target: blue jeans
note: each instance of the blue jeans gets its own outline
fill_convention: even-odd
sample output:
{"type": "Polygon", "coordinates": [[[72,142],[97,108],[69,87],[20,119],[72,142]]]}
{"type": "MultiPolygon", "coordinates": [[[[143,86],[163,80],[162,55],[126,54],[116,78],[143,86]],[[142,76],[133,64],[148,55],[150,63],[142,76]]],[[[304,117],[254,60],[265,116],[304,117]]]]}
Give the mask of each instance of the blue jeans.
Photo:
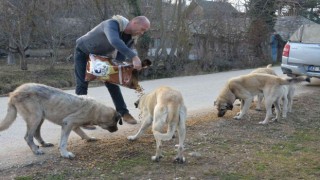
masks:
{"type": "MultiPolygon", "coordinates": [[[[87,59],[89,55],[85,53],[79,48],[76,46],[74,54],[74,66],[75,70],[76,86],[75,93],[78,95],[87,95],[88,89],[88,83],[89,82],[85,81],[85,77],[87,60],[87,59]]],[[[105,82],[105,86],[106,86],[110,94],[114,104],[116,108],[116,111],[123,115],[129,112],[125,103],[119,86],[117,85],[105,82]]]]}

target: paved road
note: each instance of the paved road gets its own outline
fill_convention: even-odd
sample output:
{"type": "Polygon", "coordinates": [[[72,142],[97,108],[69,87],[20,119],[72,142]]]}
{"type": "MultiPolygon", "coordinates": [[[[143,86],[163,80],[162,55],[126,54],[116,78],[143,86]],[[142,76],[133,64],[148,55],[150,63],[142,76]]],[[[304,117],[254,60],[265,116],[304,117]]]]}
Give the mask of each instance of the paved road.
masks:
{"type": "MultiPolygon", "coordinates": [[[[213,103],[221,89],[229,78],[249,73],[253,69],[248,69],[246,70],[242,70],[203,75],[171,78],[145,81],[141,82],[142,87],[148,92],[161,85],[165,85],[173,87],[181,91],[185,100],[189,115],[199,111],[213,110],[213,103]]],[[[45,121],[42,127],[42,136],[47,141],[55,144],[55,147],[43,149],[46,154],[41,156],[34,156],[23,138],[26,131],[25,123],[19,115],[18,117],[11,127],[7,130],[0,133],[0,171],[15,166],[22,166],[36,162],[40,162],[53,157],[59,156],[58,148],[58,144],[60,137],[60,126],[55,125],[47,121],[45,121]]],[[[118,132],[110,133],[99,128],[93,131],[85,131],[90,135],[99,138],[111,138],[115,136],[120,136],[125,131],[132,131],[133,134],[140,126],[140,124],[136,125],[123,124],[120,128],[118,132]]],[[[105,87],[94,87],[89,89],[89,93],[88,95],[103,103],[113,106],[110,96],[105,87]]],[[[127,103],[128,108],[135,117],[138,117],[139,113],[137,109],[135,109],[133,103],[138,99],[138,94],[131,90],[126,88],[122,88],[123,95],[127,103]]],[[[320,81],[316,80],[312,85],[300,85],[297,89],[297,93],[319,90],[320,85],[320,81]]],[[[8,97],[0,98],[0,117],[5,117],[8,97]]],[[[71,132],[70,141],[72,143],[79,143],[80,139],[77,135],[71,132]]],[[[277,74],[281,75],[282,73],[279,67],[275,67],[277,74]]],[[[75,90],[68,90],[65,92],[73,94],[75,90]]]]}

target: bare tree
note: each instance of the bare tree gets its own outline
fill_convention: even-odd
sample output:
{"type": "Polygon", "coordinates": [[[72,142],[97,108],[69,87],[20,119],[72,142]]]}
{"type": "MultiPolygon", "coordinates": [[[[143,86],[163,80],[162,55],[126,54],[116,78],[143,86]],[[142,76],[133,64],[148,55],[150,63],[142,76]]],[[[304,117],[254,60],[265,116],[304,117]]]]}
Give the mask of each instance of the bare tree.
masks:
{"type": "Polygon", "coordinates": [[[128,4],[127,1],[109,0],[79,0],[78,2],[80,7],[79,11],[82,13],[77,16],[82,18],[85,22],[87,27],[86,29],[87,31],[89,30],[101,22],[112,17],[114,15],[119,14],[124,16],[127,17],[129,16],[129,9],[130,9],[128,4]]]}
{"type": "Polygon", "coordinates": [[[8,40],[8,44],[10,41],[9,51],[13,53],[18,53],[20,58],[20,66],[21,70],[28,70],[26,56],[25,52],[29,47],[31,40],[31,36],[35,28],[34,17],[38,6],[40,2],[39,0],[6,0],[1,2],[1,7],[4,12],[5,16],[2,22],[3,30],[8,40]]]}
{"type": "Polygon", "coordinates": [[[78,18],[74,18],[71,13],[76,6],[68,1],[70,0],[64,0],[58,1],[52,0],[48,0],[41,3],[38,7],[36,21],[36,32],[33,39],[37,40],[39,45],[49,50],[50,58],[49,68],[54,70],[55,63],[59,60],[61,53],[59,53],[68,43],[66,42],[74,41],[74,34],[78,34],[80,27],[81,29],[82,21],[78,18]]]}

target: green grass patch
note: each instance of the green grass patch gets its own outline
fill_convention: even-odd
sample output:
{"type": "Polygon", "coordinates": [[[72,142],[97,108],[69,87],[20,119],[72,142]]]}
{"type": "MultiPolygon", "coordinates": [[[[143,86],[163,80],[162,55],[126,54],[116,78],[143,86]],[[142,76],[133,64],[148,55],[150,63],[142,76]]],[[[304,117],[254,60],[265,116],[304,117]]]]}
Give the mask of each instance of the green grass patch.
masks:
{"type": "Polygon", "coordinates": [[[18,176],[20,177],[16,177],[13,179],[18,180],[32,180],[34,179],[30,176],[18,176]]]}

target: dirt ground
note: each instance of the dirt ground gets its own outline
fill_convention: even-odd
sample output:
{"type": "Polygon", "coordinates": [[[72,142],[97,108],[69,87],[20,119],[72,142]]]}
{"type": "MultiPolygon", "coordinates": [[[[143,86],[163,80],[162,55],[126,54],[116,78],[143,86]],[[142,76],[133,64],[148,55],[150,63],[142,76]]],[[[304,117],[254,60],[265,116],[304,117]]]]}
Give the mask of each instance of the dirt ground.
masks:
{"type": "Polygon", "coordinates": [[[257,112],[253,106],[243,120],[234,120],[233,116],[238,112],[239,106],[227,113],[223,118],[219,118],[212,112],[200,112],[188,117],[187,130],[187,136],[185,144],[185,156],[187,160],[185,164],[179,164],[172,162],[176,154],[175,146],[178,142],[178,138],[163,143],[164,157],[158,163],[150,161],[155,152],[155,141],[150,130],[137,141],[129,142],[125,137],[135,132],[129,132],[118,138],[106,139],[91,143],[82,142],[69,144],[69,149],[76,154],[76,158],[72,160],[64,159],[58,156],[41,163],[31,164],[25,167],[15,167],[0,171],[1,179],[18,179],[22,180],[33,179],[139,179],[291,179],[320,179],[320,122],[319,113],[320,91],[310,94],[302,94],[294,98],[293,112],[288,114],[287,118],[261,126],[257,123],[264,119],[265,111],[257,112]]]}

